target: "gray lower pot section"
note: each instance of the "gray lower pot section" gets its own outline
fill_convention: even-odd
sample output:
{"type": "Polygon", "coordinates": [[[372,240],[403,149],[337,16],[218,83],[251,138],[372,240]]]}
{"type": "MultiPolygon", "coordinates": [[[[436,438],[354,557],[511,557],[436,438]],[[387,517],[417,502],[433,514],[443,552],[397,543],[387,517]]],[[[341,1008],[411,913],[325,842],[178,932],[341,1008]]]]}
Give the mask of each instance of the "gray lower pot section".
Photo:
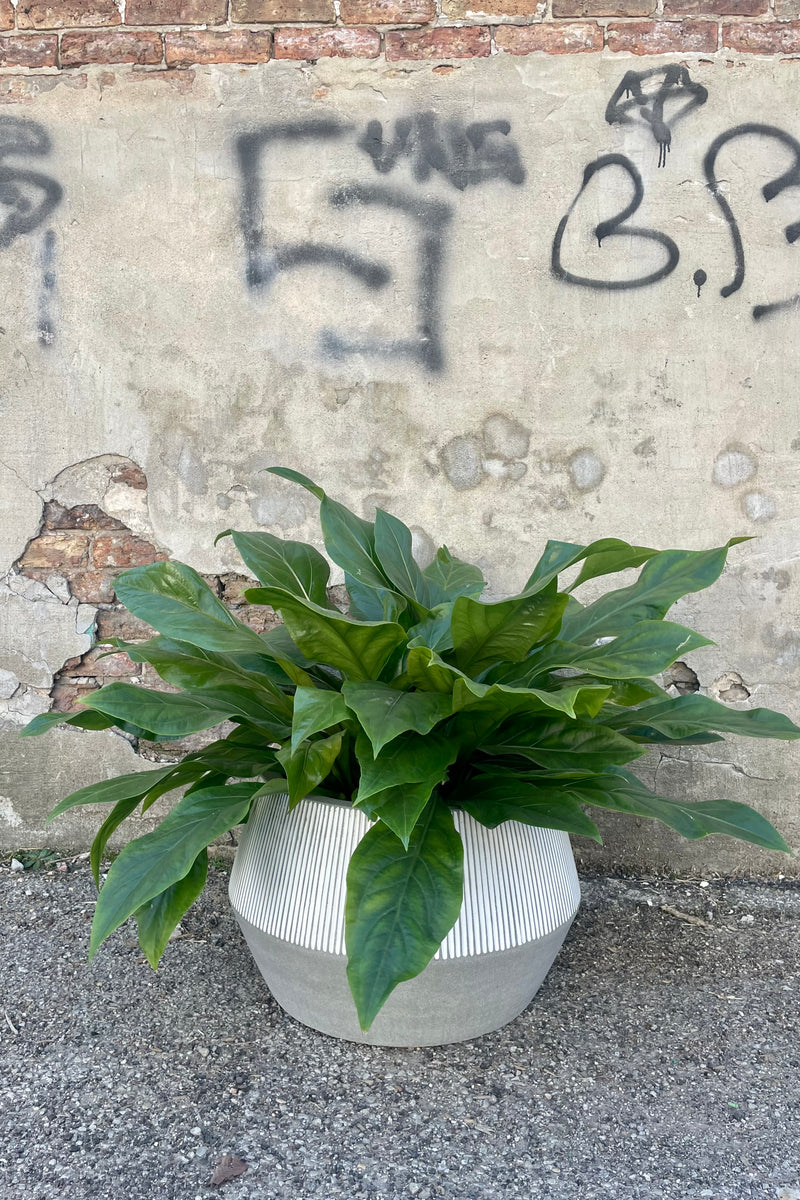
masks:
{"type": "Polygon", "coordinates": [[[290,813],[286,796],[268,796],[260,800],[242,834],[230,883],[230,900],[257,964],[278,1003],[301,1022],[337,1037],[380,1045],[432,1045],[464,1040],[499,1028],[525,1009],[548,972],[578,908],[580,891],[567,833],[508,822],[491,831],[457,810],[453,815],[464,845],[464,897],[460,917],[420,976],[397,986],[366,1035],[360,1031],[346,976],[344,913],[347,868],[351,854],[370,825],[364,814],[344,803],[310,797],[290,813]]]}
{"type": "Polygon", "coordinates": [[[361,1032],[346,977],[346,957],[307,949],[273,937],[238,918],[250,950],[275,999],[287,1013],[309,1027],[340,1038],[373,1045],[398,1046],[424,1046],[463,1041],[499,1029],[525,1010],[546,976],[562,944],[572,919],[536,942],[493,954],[450,960],[433,960],[419,977],[397,986],[366,1034],[361,1032]]]}

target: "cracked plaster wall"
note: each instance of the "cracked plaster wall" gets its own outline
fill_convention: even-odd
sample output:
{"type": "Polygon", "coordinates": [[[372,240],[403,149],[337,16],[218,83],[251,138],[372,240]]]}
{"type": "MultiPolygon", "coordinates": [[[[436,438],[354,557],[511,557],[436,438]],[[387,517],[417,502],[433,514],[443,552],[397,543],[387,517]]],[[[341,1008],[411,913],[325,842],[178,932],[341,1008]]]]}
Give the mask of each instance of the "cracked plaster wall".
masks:
{"type": "MultiPolygon", "coordinates": [[[[15,300],[3,317],[3,445],[0,454],[0,770],[0,826],[5,844],[85,845],[91,824],[79,816],[44,829],[44,812],[71,787],[147,763],[151,751],[116,736],[65,729],[35,742],[19,742],[16,731],[34,712],[71,705],[109,671],[134,667],[91,651],[92,637],[114,636],[125,620],[113,600],[113,576],[122,567],[169,554],[192,563],[241,612],[241,568],[227,544],[213,550],[214,534],[229,525],[318,540],[314,509],[307,496],[262,472],[276,461],[305,470],[366,516],[380,503],[408,521],[423,560],[441,542],[482,564],[499,596],[520,585],[548,537],[584,542],[608,534],[656,545],[708,546],[745,532],[759,539],[732,551],[730,569],[711,594],[686,598],[672,613],[719,643],[695,653],[675,687],[694,687],[734,705],[772,705],[796,718],[800,635],[797,518],[799,345],[796,309],[753,320],[754,305],[797,291],[797,250],[783,232],[798,215],[799,187],[785,189],[766,206],[761,189],[793,164],[787,144],[750,139],[721,152],[720,175],[745,245],[745,283],[727,298],[719,294],[734,269],[730,232],[705,184],[704,157],[719,134],[752,122],[769,123],[798,139],[798,64],[748,60],[734,70],[696,58],[685,61],[709,98],[676,126],[665,168],[645,120],[610,125],[606,106],[623,73],[622,57],[468,62],[443,75],[422,66],[334,62],[198,69],[175,88],[147,74],[90,72],[41,90],[25,87],[5,110],[24,130],[45,129],[49,148],[37,158],[10,161],[57,178],[64,196],[43,226],[7,240],[0,254],[15,300]],[[653,286],[618,290],[569,284],[550,271],[554,234],[579,191],[587,164],[609,153],[627,157],[641,177],[645,196],[634,223],[661,231],[681,248],[678,267],[653,286]],[[377,119],[388,141],[398,122],[420,111],[433,113],[444,144],[470,121],[501,123],[476,177],[466,181],[414,152],[377,165],[361,143],[377,119]],[[311,258],[265,281],[270,244],[342,248],[389,271],[391,285],[372,288],[311,258]],[[247,182],[235,139],[271,128],[270,155],[259,166],[260,200],[246,216],[247,182]],[[439,227],[434,291],[419,295],[420,239],[439,227]],[[435,326],[440,358],[415,341],[423,300],[435,326]],[[275,134],[280,125],[339,129],[328,140],[275,134]],[[40,337],[43,296],[52,337],[40,337]],[[54,256],[42,266],[46,230],[54,256]],[[252,220],[264,236],[254,253],[252,220]]],[[[671,795],[740,798],[764,811],[799,845],[796,747],[731,739],[723,745],[670,751],[641,768],[671,795]]],[[[648,823],[608,818],[607,848],[579,847],[585,860],[655,869],[796,873],[798,864],[717,839],[689,845],[648,823]]],[[[660,267],[659,246],[630,236],[597,244],[591,229],[628,203],[631,181],[610,170],[575,209],[563,241],[563,263],[574,276],[635,278],[660,267]]]]}

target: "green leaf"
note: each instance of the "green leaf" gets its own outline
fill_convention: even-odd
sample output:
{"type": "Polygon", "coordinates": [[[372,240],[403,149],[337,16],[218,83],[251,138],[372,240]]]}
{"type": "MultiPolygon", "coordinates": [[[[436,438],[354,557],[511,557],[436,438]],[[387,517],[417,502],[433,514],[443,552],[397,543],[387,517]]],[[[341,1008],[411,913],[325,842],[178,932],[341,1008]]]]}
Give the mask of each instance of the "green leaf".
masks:
{"type": "Polygon", "coordinates": [[[325,497],[325,492],[308,477],[299,472],[288,468],[280,467],[266,468],[267,472],[298,484],[303,487],[321,501],[325,497]]]}
{"type": "Polygon", "coordinates": [[[138,928],[139,943],[151,967],[156,969],[171,936],[179,922],[201,893],[206,883],[208,864],[208,855],[205,847],[198,856],[186,876],[176,882],[135,911],[138,928]]]}
{"type": "Polygon", "coordinates": [[[345,584],[350,602],[348,614],[360,621],[391,621],[398,622],[407,611],[408,606],[404,598],[384,588],[377,589],[360,583],[345,572],[345,584]]]}
{"type": "Polygon", "coordinates": [[[554,720],[525,723],[511,721],[492,741],[480,748],[487,754],[507,756],[516,755],[529,759],[550,770],[565,770],[600,771],[611,765],[617,765],[632,761],[645,753],[642,747],[608,728],[583,721],[554,720]]]}
{"type": "Polygon", "coordinates": [[[479,568],[452,556],[446,546],[438,549],[433,562],[421,572],[426,580],[440,589],[448,601],[453,601],[461,596],[476,597],[486,588],[486,582],[479,568]]]}
{"type": "MultiPolygon", "coordinates": [[[[182,777],[181,768],[183,764],[173,764],[155,770],[139,771],[127,774],[86,786],[66,796],[54,807],[47,818],[48,822],[73,807],[90,804],[114,803],[133,798],[138,802],[158,784],[176,777],[175,788],[187,780],[182,777]]],[[[197,775],[203,773],[198,766],[197,775]]]]}
{"type": "Polygon", "coordinates": [[[126,683],[111,683],[86,697],[82,702],[94,710],[123,721],[133,721],[163,737],[179,738],[217,725],[230,715],[229,706],[217,707],[185,693],[165,693],[126,683]]]}
{"type": "Polygon", "coordinates": [[[654,555],[644,566],[637,581],[628,587],[610,592],[584,608],[573,608],[566,612],[560,633],[564,640],[582,644],[593,643],[597,637],[620,635],[640,621],[660,620],[679,598],[707,588],[718,578],[724,567],[730,546],[748,539],[735,537],[722,547],[706,551],[667,550],[654,555]]]}
{"type": "Polygon", "coordinates": [[[201,689],[186,689],[183,695],[221,711],[225,711],[227,718],[236,721],[244,720],[256,727],[273,741],[279,741],[289,736],[291,724],[291,702],[282,696],[280,705],[272,704],[264,692],[254,690],[246,685],[227,684],[215,687],[207,686],[201,689]]]}
{"type": "Polygon", "coordinates": [[[261,775],[276,768],[275,750],[269,746],[268,737],[262,732],[241,724],[226,738],[214,742],[201,750],[187,756],[183,761],[184,765],[195,762],[200,767],[235,777],[244,778],[261,775]]]}
{"type": "Polygon", "coordinates": [[[433,800],[413,831],[407,849],[381,821],[372,826],[357,847],[351,859],[347,876],[346,920],[347,974],[362,1030],[366,1031],[397,984],[421,973],[459,917],[463,894],[463,848],[449,809],[433,800]]]}
{"type": "Polygon", "coordinates": [[[140,643],[117,642],[117,648],[126,652],[133,661],[149,663],[165,681],[179,688],[201,688],[223,684],[246,685],[256,693],[265,692],[265,702],[287,715],[291,710],[291,703],[277,685],[273,664],[265,655],[250,654],[233,656],[212,652],[185,642],[160,636],[140,643]]]}
{"type": "Polygon", "coordinates": [[[383,571],[389,580],[403,596],[417,603],[422,610],[420,617],[435,604],[442,603],[446,598],[444,591],[425,577],[413,557],[411,531],[396,517],[379,508],[376,511],[374,527],[375,551],[383,571]]]}
{"type": "Polygon", "coordinates": [[[441,657],[427,646],[416,646],[409,649],[406,661],[406,671],[399,681],[403,686],[416,687],[423,691],[447,694],[452,693],[455,682],[462,675],[460,671],[443,661],[441,657]]]}
{"type": "Polygon", "coordinates": [[[227,653],[264,651],[259,635],[233,616],[196,571],[182,563],[168,561],[155,563],[123,572],[117,578],[114,585],[118,598],[132,613],[152,626],[165,636],[209,650],[227,653]]]}
{"type": "Polygon", "coordinates": [[[295,693],[292,728],[291,753],[295,752],[302,741],[321,731],[327,730],[352,718],[342,693],[325,691],[314,688],[298,687],[295,693]]]}
{"type": "Polygon", "coordinates": [[[279,610],[292,638],[303,653],[312,659],[340,670],[347,678],[359,680],[376,679],[396,649],[405,642],[406,635],[401,626],[393,623],[361,623],[350,620],[342,615],[299,600],[272,589],[257,589],[246,592],[248,599],[263,598],[279,610]]]}
{"type": "Polygon", "coordinates": [[[411,834],[431,797],[433,787],[430,783],[395,785],[375,794],[356,806],[363,811],[373,820],[380,820],[400,839],[404,847],[408,847],[411,834]]]}
{"type": "Polygon", "coordinates": [[[523,590],[523,594],[534,593],[550,583],[560,573],[584,559],[585,564],[570,590],[589,579],[639,565],[658,552],[649,548],[634,546],[615,538],[606,538],[584,545],[549,540],[541,557],[523,590]]]}
{"type": "Polygon", "coordinates": [[[227,530],[215,539],[215,546],[222,537],[231,536],[242,559],[264,586],[280,588],[300,598],[309,600],[323,607],[329,607],[327,589],[330,573],[329,565],[321,554],[309,544],[279,538],[267,532],[243,532],[227,530]]]}
{"type": "Polygon", "coordinates": [[[777,738],[788,740],[800,739],[800,729],[786,716],[765,708],[738,710],[698,694],[691,694],[672,698],[657,699],[615,715],[606,722],[612,728],[625,729],[629,726],[647,725],[672,739],[684,739],[698,733],[712,731],[761,738],[777,738]]]}
{"type": "Polygon", "coordinates": [[[91,712],[83,709],[70,713],[57,712],[53,711],[37,715],[30,721],[20,733],[19,737],[34,737],[48,732],[53,728],[65,724],[91,730],[105,730],[114,726],[114,720],[98,712],[91,712]]]}
{"type": "Polygon", "coordinates": [[[591,838],[601,844],[602,840],[596,825],[586,816],[570,786],[542,786],[497,774],[473,779],[460,791],[452,793],[449,799],[483,825],[493,829],[505,821],[511,820],[538,827],[556,829],[591,838]]]}
{"type": "Polygon", "coordinates": [[[129,843],[114,862],[99,896],[94,918],[90,943],[90,958],[102,943],[140,907],[186,876],[201,851],[215,839],[243,821],[247,815],[256,785],[250,782],[198,791],[180,800],[156,830],[129,843]]]}
{"type": "Polygon", "coordinates": [[[360,782],[356,800],[358,804],[381,791],[396,785],[430,783],[431,789],[446,778],[448,767],[455,761],[460,747],[451,739],[433,732],[423,736],[413,733],[405,733],[394,739],[376,758],[373,754],[370,742],[365,734],[359,734],[356,743],[356,752],[361,771],[360,782]]]}
{"type": "Polygon", "coordinates": [[[590,647],[558,640],[550,643],[526,660],[527,676],[535,678],[537,674],[559,668],[571,667],[607,679],[628,679],[655,674],[665,670],[680,656],[700,647],[713,644],[710,640],[683,626],[662,620],[641,620],[632,630],[622,633],[606,644],[590,647]]]}
{"type": "Polygon", "coordinates": [[[554,635],[558,628],[567,600],[566,596],[555,593],[555,580],[551,586],[530,597],[516,598],[488,605],[466,597],[458,598],[453,607],[451,626],[456,662],[460,669],[474,676],[500,661],[521,661],[536,643],[554,635]]]}
{"type": "MultiPolygon", "coordinates": [[[[588,547],[584,565],[569,589],[573,591],[587,581],[597,577],[640,566],[658,553],[655,549],[639,546],[633,546],[621,541],[616,547],[599,550],[588,547]]],[[[607,539],[607,542],[616,542],[616,539],[607,539]]],[[[602,543],[594,543],[595,547],[602,543]]]]}
{"type": "Polygon", "coordinates": [[[578,711],[595,715],[609,695],[611,688],[601,686],[590,686],[562,687],[550,691],[536,688],[514,688],[500,684],[485,685],[466,678],[455,680],[452,703],[454,712],[469,709],[496,714],[498,723],[510,716],[523,713],[546,714],[555,710],[573,718],[578,711]]]}
{"type": "Polygon", "coordinates": [[[453,649],[451,625],[453,607],[452,603],[437,605],[431,612],[431,616],[419,623],[410,627],[407,634],[409,649],[418,646],[426,646],[434,650],[444,652],[453,649]]]}
{"type": "Polygon", "coordinates": [[[746,805],[735,801],[719,800],[689,803],[667,799],[654,794],[631,773],[624,771],[613,771],[581,784],[580,789],[586,803],[613,810],[659,820],[685,837],[694,840],[713,834],[725,834],[769,849],[791,853],[790,847],[768,821],[746,805]]]}
{"type": "Polygon", "coordinates": [[[100,827],[90,847],[90,864],[96,887],[100,887],[100,872],[102,856],[108,841],[113,832],[139,807],[140,797],[131,797],[117,802],[100,827]]]}
{"type": "Polygon", "coordinates": [[[342,732],[326,738],[315,741],[304,741],[294,753],[289,746],[276,752],[276,757],[283,767],[286,773],[291,810],[320,783],[328,776],[340,752],[342,744],[342,732]]]}
{"type": "Polygon", "coordinates": [[[452,707],[449,697],[433,692],[407,692],[399,691],[385,684],[368,682],[352,682],[343,684],[342,693],[348,708],[354,712],[370,740],[374,756],[378,755],[383,747],[402,733],[409,731],[426,734],[438,723],[451,715],[452,707]]]}

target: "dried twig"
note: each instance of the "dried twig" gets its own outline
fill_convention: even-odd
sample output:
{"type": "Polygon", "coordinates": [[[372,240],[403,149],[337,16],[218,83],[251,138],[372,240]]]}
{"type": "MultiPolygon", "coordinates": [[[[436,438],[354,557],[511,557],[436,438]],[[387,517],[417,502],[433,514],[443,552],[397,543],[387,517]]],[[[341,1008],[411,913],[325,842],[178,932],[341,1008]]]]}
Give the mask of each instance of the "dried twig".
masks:
{"type": "Polygon", "coordinates": [[[690,924],[708,929],[712,929],[713,925],[707,921],[694,915],[686,913],[671,906],[661,904],[660,910],[678,919],[680,919],[690,924]]]}

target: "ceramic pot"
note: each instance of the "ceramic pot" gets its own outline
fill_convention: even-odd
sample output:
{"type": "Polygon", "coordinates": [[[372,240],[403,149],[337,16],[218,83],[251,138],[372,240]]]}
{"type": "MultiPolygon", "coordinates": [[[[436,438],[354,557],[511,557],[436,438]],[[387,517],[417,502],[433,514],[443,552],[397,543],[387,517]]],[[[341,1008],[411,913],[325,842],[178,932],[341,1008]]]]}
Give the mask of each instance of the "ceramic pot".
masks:
{"type": "Polygon", "coordinates": [[[308,1026],[341,1038],[375,1045],[420,1046],[462,1041],[502,1027],[526,1008],[551,967],[579,905],[580,890],[568,833],[509,822],[491,831],[456,809],[453,816],[464,843],[464,899],[459,919],[421,975],[396,987],[366,1035],[361,1032],[346,977],[344,918],[346,874],[350,856],[371,823],[362,812],[343,802],[310,796],[289,813],[287,796],[266,796],[259,800],[242,832],[230,881],[230,901],[253,956],[274,997],[286,1012],[308,1026]]]}

